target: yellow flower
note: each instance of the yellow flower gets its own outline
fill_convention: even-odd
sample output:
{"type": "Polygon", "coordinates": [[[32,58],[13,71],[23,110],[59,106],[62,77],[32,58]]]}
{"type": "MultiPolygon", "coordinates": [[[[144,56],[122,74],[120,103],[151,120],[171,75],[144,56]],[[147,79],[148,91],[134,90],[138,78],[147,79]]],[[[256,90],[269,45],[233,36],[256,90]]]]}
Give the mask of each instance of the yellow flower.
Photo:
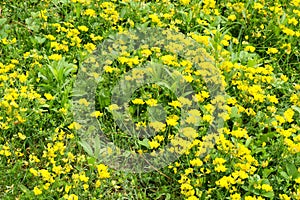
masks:
{"type": "Polygon", "coordinates": [[[264,184],[261,186],[262,190],[266,190],[264,191],[268,192],[273,190],[272,186],[271,186],[268,184],[264,184]]]}
{"type": "Polygon", "coordinates": [[[80,123],[75,122],[71,123],[68,127],[69,129],[73,129],[77,130],[81,128],[81,125],[79,124],[80,123]]]}
{"type": "Polygon", "coordinates": [[[39,189],[39,187],[35,186],[33,190],[33,191],[35,195],[39,195],[42,194],[42,190],[39,189]]]}
{"type": "MultiPolygon", "coordinates": [[[[46,38],[52,41],[56,40],[56,38],[52,35],[50,34],[46,36],[46,38]]],[[[28,51],[27,53],[29,53],[28,51]]]]}
{"type": "Polygon", "coordinates": [[[95,183],[95,187],[98,188],[99,188],[101,184],[100,180],[97,180],[95,183]]]}
{"type": "Polygon", "coordinates": [[[229,46],[229,42],[226,40],[221,40],[220,43],[221,44],[224,46],[229,46]]]}
{"type": "Polygon", "coordinates": [[[264,6],[260,3],[254,3],[254,9],[258,9],[259,10],[263,8],[264,6]]]}
{"type": "Polygon", "coordinates": [[[190,2],[190,0],[180,0],[180,3],[183,5],[188,5],[190,2]]]}
{"type": "Polygon", "coordinates": [[[6,39],[8,38],[5,38],[1,39],[2,43],[5,44],[9,44],[8,40],[6,39]]]}
{"type": "Polygon", "coordinates": [[[154,128],[154,129],[156,132],[163,131],[165,130],[166,126],[164,123],[157,121],[156,122],[152,122],[148,125],[153,128],[154,128]]]}
{"type": "Polygon", "coordinates": [[[151,50],[147,49],[145,49],[140,52],[144,55],[143,56],[147,57],[151,55],[152,54],[151,50]]]}
{"type": "Polygon", "coordinates": [[[67,114],[67,110],[65,108],[61,108],[60,107],[59,112],[65,115],[67,114]]]}
{"type": "Polygon", "coordinates": [[[110,111],[118,110],[119,108],[120,107],[116,104],[112,104],[108,107],[110,111]]]}
{"type": "Polygon", "coordinates": [[[191,83],[194,79],[191,75],[187,75],[182,77],[184,78],[186,82],[191,83]]]}
{"type": "Polygon", "coordinates": [[[197,197],[193,195],[194,196],[190,196],[186,199],[189,200],[199,200],[199,198],[197,198],[197,197]]]}
{"type": "Polygon", "coordinates": [[[293,119],[294,113],[294,112],[292,108],[288,108],[290,109],[287,109],[284,113],[285,120],[290,123],[294,121],[293,119]]]}
{"type": "Polygon", "coordinates": [[[79,175],[79,180],[85,182],[85,183],[88,182],[89,178],[90,177],[85,176],[85,174],[83,173],[79,175]]]}
{"type": "Polygon", "coordinates": [[[272,103],[273,103],[277,104],[278,102],[278,100],[275,95],[267,95],[268,100],[272,103]]]}
{"type": "Polygon", "coordinates": [[[231,133],[231,135],[232,135],[237,138],[242,138],[243,137],[247,138],[248,137],[247,130],[245,129],[238,128],[237,130],[233,130],[231,133]]]}
{"type": "Polygon", "coordinates": [[[161,22],[157,14],[150,14],[149,17],[152,21],[152,22],[157,23],[161,23],[161,22]]]}
{"type": "Polygon", "coordinates": [[[178,98],[179,102],[183,105],[186,105],[191,106],[192,104],[192,102],[188,99],[184,97],[180,97],[178,98]]]}
{"type": "Polygon", "coordinates": [[[26,138],[26,136],[19,132],[18,135],[18,136],[21,140],[25,140],[26,138]]]}
{"type": "Polygon", "coordinates": [[[92,117],[96,117],[97,118],[101,116],[104,116],[102,115],[104,114],[99,111],[94,111],[93,114],[92,112],[90,116],[92,117]]]}
{"type": "Polygon", "coordinates": [[[25,59],[29,57],[30,56],[30,52],[25,52],[23,55],[23,56],[25,59]]]}
{"type": "Polygon", "coordinates": [[[167,117],[166,121],[169,126],[175,126],[179,123],[177,122],[179,118],[177,115],[174,115],[167,117]]]}
{"type": "Polygon", "coordinates": [[[56,98],[54,97],[49,93],[45,93],[44,96],[45,96],[47,100],[52,100],[56,98]]]}
{"type": "Polygon", "coordinates": [[[83,186],[84,190],[86,190],[90,187],[89,186],[88,184],[84,184],[83,186]]]}
{"type": "Polygon", "coordinates": [[[280,77],[284,82],[287,82],[288,81],[288,77],[287,76],[282,74],[280,77]]]}
{"type": "Polygon", "coordinates": [[[170,105],[174,107],[175,108],[180,107],[178,108],[182,107],[182,105],[179,101],[175,100],[177,101],[172,101],[171,103],[167,103],[170,105]]]}
{"type": "Polygon", "coordinates": [[[227,19],[231,21],[235,21],[236,20],[236,16],[233,14],[227,17],[227,19]]]}
{"type": "Polygon", "coordinates": [[[159,144],[156,140],[152,140],[154,141],[149,141],[148,144],[149,144],[151,149],[154,149],[159,147],[160,146],[160,142],[159,144]]]}
{"type": "Polygon", "coordinates": [[[213,164],[216,165],[220,165],[225,163],[227,161],[225,159],[221,158],[216,158],[213,160],[213,164]]]}
{"type": "Polygon", "coordinates": [[[241,200],[241,195],[237,193],[233,194],[230,195],[231,200],[241,200]]]}
{"type": "Polygon", "coordinates": [[[263,161],[261,165],[263,168],[267,167],[269,163],[268,161],[263,161]]]}
{"type": "Polygon", "coordinates": [[[38,176],[39,175],[37,170],[33,169],[35,168],[30,168],[29,172],[30,170],[30,174],[31,172],[34,176],[38,176]]]}
{"type": "Polygon", "coordinates": [[[278,53],[278,49],[274,48],[268,48],[267,52],[265,53],[270,54],[274,54],[278,53]]]}
{"type": "Polygon", "coordinates": [[[210,123],[213,121],[213,117],[210,115],[203,115],[203,120],[210,123]]]}
{"type": "Polygon", "coordinates": [[[279,198],[282,200],[290,200],[292,198],[288,197],[288,195],[284,194],[283,194],[279,194],[279,198]]]}
{"type": "Polygon", "coordinates": [[[78,28],[80,31],[87,32],[89,30],[88,27],[84,26],[78,26],[78,28]]]}
{"type": "Polygon", "coordinates": [[[247,196],[246,195],[245,200],[256,200],[256,197],[247,196]]]}
{"type": "Polygon", "coordinates": [[[196,159],[190,160],[190,164],[193,166],[195,166],[199,167],[203,165],[203,162],[198,158],[194,158],[196,159]]]}
{"type": "Polygon", "coordinates": [[[84,45],[84,48],[90,53],[94,51],[95,49],[96,51],[96,46],[92,43],[88,43],[84,45]]]}
{"type": "Polygon", "coordinates": [[[290,98],[290,102],[291,102],[295,105],[300,104],[300,102],[297,94],[292,94],[290,98]]]}
{"type": "Polygon", "coordinates": [[[71,195],[66,195],[66,197],[64,196],[65,199],[70,200],[78,200],[78,196],[74,194],[69,194],[71,195]]]}
{"type": "Polygon", "coordinates": [[[182,131],[183,135],[190,139],[194,139],[198,136],[197,132],[194,128],[190,127],[186,127],[182,129],[182,131]]]}
{"type": "Polygon", "coordinates": [[[79,99],[78,103],[81,105],[89,106],[87,105],[91,104],[84,98],[80,99],[79,99]]]}
{"type": "Polygon", "coordinates": [[[216,172],[226,172],[227,168],[223,165],[218,165],[214,168],[216,172]]]}
{"type": "Polygon", "coordinates": [[[52,171],[56,173],[58,175],[62,174],[63,173],[64,173],[63,169],[60,165],[58,166],[54,165],[52,169],[52,171]]]}
{"type": "Polygon", "coordinates": [[[88,9],[84,11],[83,14],[84,15],[92,17],[96,17],[96,13],[95,10],[91,9],[88,9]]]}
{"type": "Polygon", "coordinates": [[[298,24],[298,20],[294,17],[289,19],[288,20],[288,24],[292,24],[296,26],[298,24]]]}
{"type": "Polygon", "coordinates": [[[46,190],[48,190],[50,186],[50,183],[44,183],[46,184],[42,187],[46,190]]]}
{"type": "Polygon", "coordinates": [[[99,178],[110,178],[110,175],[108,171],[108,167],[103,164],[99,164],[98,166],[97,164],[97,169],[99,178]]]}
{"type": "Polygon", "coordinates": [[[147,105],[152,106],[150,107],[154,106],[157,106],[157,100],[155,99],[149,99],[145,101],[147,105]]]}
{"type": "Polygon", "coordinates": [[[181,193],[185,195],[186,196],[191,196],[195,194],[195,189],[194,191],[193,186],[187,183],[183,183],[181,186],[181,193]]]}
{"type": "Polygon", "coordinates": [[[92,33],[90,36],[90,37],[93,41],[102,40],[103,38],[104,37],[98,36],[94,36],[96,35],[92,33]]]}
{"type": "Polygon", "coordinates": [[[244,50],[247,51],[254,52],[256,48],[252,46],[246,46],[244,50]]]}
{"type": "Polygon", "coordinates": [[[162,142],[164,140],[164,136],[160,135],[156,135],[154,138],[154,140],[159,141],[157,142],[162,142]]]}
{"type": "Polygon", "coordinates": [[[224,188],[229,189],[229,187],[230,185],[235,183],[234,177],[233,179],[231,176],[223,176],[222,178],[217,181],[216,182],[217,185],[221,187],[226,187],[224,188]]]}
{"type": "Polygon", "coordinates": [[[46,22],[48,17],[47,15],[46,17],[47,10],[45,9],[46,10],[41,10],[39,14],[39,17],[45,20],[46,22]]]}
{"type": "Polygon", "coordinates": [[[132,99],[132,103],[138,105],[143,105],[145,102],[141,99],[137,98],[133,100],[132,99]]]}
{"type": "Polygon", "coordinates": [[[53,60],[58,61],[62,59],[62,55],[58,54],[53,54],[47,58],[51,59],[49,60],[53,60]]]}

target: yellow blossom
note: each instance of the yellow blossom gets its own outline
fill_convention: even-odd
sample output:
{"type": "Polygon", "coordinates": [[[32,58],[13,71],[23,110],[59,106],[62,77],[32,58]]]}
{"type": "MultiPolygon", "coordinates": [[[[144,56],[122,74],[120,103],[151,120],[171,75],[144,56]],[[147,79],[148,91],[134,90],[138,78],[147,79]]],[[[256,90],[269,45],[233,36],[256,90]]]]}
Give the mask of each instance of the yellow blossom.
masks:
{"type": "Polygon", "coordinates": [[[148,143],[151,149],[154,149],[159,147],[160,145],[160,143],[159,143],[155,140],[151,141],[148,142],[148,143]]]}
{"type": "Polygon", "coordinates": [[[170,105],[174,107],[175,108],[180,107],[178,108],[182,107],[182,105],[179,101],[175,100],[177,101],[172,101],[171,103],[167,103],[170,105]]]}
{"type": "Polygon", "coordinates": [[[143,105],[145,102],[141,99],[137,98],[133,100],[132,99],[132,103],[138,105],[143,105]]]}
{"type": "Polygon", "coordinates": [[[25,140],[26,139],[26,135],[23,134],[19,132],[18,135],[18,136],[21,140],[25,140]]]}
{"type": "Polygon", "coordinates": [[[49,93],[45,93],[44,96],[45,96],[47,100],[52,100],[56,98],[54,97],[49,93]]]}
{"type": "Polygon", "coordinates": [[[97,14],[96,14],[95,10],[91,9],[88,9],[84,11],[83,14],[84,15],[92,17],[96,17],[97,14]]]}
{"type": "Polygon", "coordinates": [[[33,191],[35,195],[39,195],[42,194],[42,190],[40,189],[38,188],[40,187],[35,186],[33,190],[33,191]]]}
{"type": "Polygon", "coordinates": [[[103,164],[99,164],[98,166],[97,164],[97,169],[99,178],[103,179],[104,178],[110,178],[110,175],[108,171],[108,167],[103,164]]]}
{"type": "Polygon", "coordinates": [[[227,17],[227,19],[231,21],[235,21],[236,20],[236,16],[233,14],[227,17]]]}
{"type": "Polygon", "coordinates": [[[265,53],[270,54],[274,54],[278,53],[278,49],[274,48],[268,48],[267,52],[265,53]]]}
{"type": "Polygon", "coordinates": [[[58,61],[62,59],[62,55],[58,54],[53,54],[47,58],[51,59],[49,60],[53,60],[58,61]]]}

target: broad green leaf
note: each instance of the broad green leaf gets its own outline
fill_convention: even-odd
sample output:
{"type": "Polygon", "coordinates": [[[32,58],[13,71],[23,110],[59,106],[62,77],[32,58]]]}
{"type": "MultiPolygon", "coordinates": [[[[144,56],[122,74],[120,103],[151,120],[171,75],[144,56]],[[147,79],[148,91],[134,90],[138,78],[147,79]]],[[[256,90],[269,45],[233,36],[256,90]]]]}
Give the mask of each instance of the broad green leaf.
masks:
{"type": "Polygon", "coordinates": [[[94,155],[92,147],[85,141],[80,141],[78,142],[88,154],[89,156],[93,157],[94,155]]]}
{"type": "Polygon", "coordinates": [[[20,184],[18,185],[21,191],[25,193],[29,193],[31,191],[25,186],[26,185],[20,184]]]}
{"type": "Polygon", "coordinates": [[[138,141],[139,144],[146,147],[146,148],[150,149],[149,140],[147,139],[143,139],[143,141],[138,141]]]}
{"type": "Polygon", "coordinates": [[[273,198],[274,196],[274,192],[272,191],[264,193],[261,194],[261,195],[268,198],[273,198]]]}
{"type": "Polygon", "coordinates": [[[6,23],[7,19],[5,18],[1,18],[0,21],[0,26],[4,25],[6,23]]]}
{"type": "Polygon", "coordinates": [[[300,174],[299,173],[296,167],[293,163],[287,163],[286,166],[287,173],[290,177],[291,175],[293,179],[294,179],[298,178],[300,174]]]}
{"type": "Polygon", "coordinates": [[[296,106],[292,106],[292,108],[296,111],[300,113],[300,108],[296,106]]]}

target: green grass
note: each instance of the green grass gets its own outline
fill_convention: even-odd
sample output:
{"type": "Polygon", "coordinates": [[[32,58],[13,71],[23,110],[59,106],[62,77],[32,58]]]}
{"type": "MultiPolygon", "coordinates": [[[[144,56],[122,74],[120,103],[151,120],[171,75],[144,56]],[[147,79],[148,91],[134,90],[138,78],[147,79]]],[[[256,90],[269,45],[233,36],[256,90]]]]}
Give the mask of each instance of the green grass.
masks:
{"type": "Polygon", "coordinates": [[[28,1],[2,0],[0,7],[0,199],[158,199],[246,199],[300,199],[300,84],[299,37],[300,1],[274,1],[268,0],[248,1],[210,0],[144,1],[60,0],[28,1]],[[172,153],[166,159],[160,154],[162,149],[172,153]],[[117,101],[129,103],[116,109],[117,101]],[[98,138],[94,128],[100,128],[102,135],[98,138]],[[150,168],[137,172],[143,164],[150,168]],[[137,41],[131,34],[138,30],[137,41]],[[140,84],[146,77],[153,81],[140,84]],[[126,150],[120,157],[117,149],[126,150]],[[151,67],[153,71],[146,71],[145,66],[151,67]],[[121,81],[121,87],[113,89],[121,81]],[[162,31],[156,35],[152,30],[162,31]],[[212,144],[209,137],[214,135],[212,144]],[[162,30],[172,30],[165,34],[162,30]],[[206,64],[203,58],[210,59],[206,64]]]}

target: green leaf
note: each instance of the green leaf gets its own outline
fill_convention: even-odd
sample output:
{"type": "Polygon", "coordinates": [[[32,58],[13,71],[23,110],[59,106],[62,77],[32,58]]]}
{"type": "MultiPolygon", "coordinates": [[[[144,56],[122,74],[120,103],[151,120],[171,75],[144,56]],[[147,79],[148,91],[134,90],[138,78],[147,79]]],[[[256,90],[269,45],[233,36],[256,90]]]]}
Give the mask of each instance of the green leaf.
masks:
{"type": "Polygon", "coordinates": [[[89,144],[85,141],[80,141],[78,142],[88,154],[89,156],[93,157],[94,155],[93,150],[89,144]]]}
{"type": "Polygon", "coordinates": [[[290,177],[291,175],[293,179],[294,179],[298,178],[300,174],[299,173],[296,167],[293,163],[287,163],[286,166],[287,173],[290,177]]]}
{"type": "Polygon", "coordinates": [[[283,178],[289,180],[290,179],[287,173],[283,171],[281,171],[280,174],[283,178]]]}
{"type": "Polygon", "coordinates": [[[263,177],[266,178],[275,170],[273,168],[267,169],[269,168],[265,168],[262,173],[263,173],[263,177]]]}
{"type": "Polygon", "coordinates": [[[26,23],[28,28],[33,31],[38,31],[40,27],[34,18],[30,17],[30,18],[25,19],[25,23],[26,23]]]}
{"type": "Polygon", "coordinates": [[[260,141],[261,143],[266,142],[272,139],[276,134],[275,132],[270,132],[266,134],[263,134],[260,139],[260,141]]]}
{"type": "Polygon", "coordinates": [[[264,193],[261,194],[261,195],[268,198],[273,198],[274,196],[274,192],[272,191],[264,193]]]}
{"type": "Polygon", "coordinates": [[[98,157],[99,156],[101,151],[100,150],[100,140],[99,136],[96,136],[94,139],[95,144],[94,142],[95,151],[94,155],[97,159],[98,157]]]}
{"type": "Polygon", "coordinates": [[[20,184],[18,185],[21,191],[25,193],[29,193],[30,191],[27,187],[22,184],[20,184]]]}
{"type": "Polygon", "coordinates": [[[238,108],[234,106],[234,107],[231,108],[231,111],[230,118],[240,118],[241,116],[238,112],[238,108]]]}
{"type": "Polygon", "coordinates": [[[150,149],[149,140],[145,138],[145,139],[142,140],[144,141],[138,141],[139,144],[146,147],[146,148],[150,149]]]}
{"type": "Polygon", "coordinates": [[[291,106],[294,110],[300,113],[300,108],[296,106],[291,106]]]}
{"type": "Polygon", "coordinates": [[[249,67],[253,67],[257,64],[255,60],[253,59],[249,60],[248,61],[247,66],[249,67]]]}
{"type": "Polygon", "coordinates": [[[252,137],[249,137],[246,141],[245,145],[247,148],[250,144],[252,140],[252,137]]]}
{"type": "Polygon", "coordinates": [[[86,160],[88,160],[88,164],[91,164],[92,165],[96,163],[96,158],[92,157],[90,157],[86,160]]]}
{"type": "Polygon", "coordinates": [[[46,38],[42,38],[42,37],[35,36],[35,40],[40,44],[44,43],[46,40],[46,38]]]}
{"type": "Polygon", "coordinates": [[[6,23],[7,19],[5,18],[1,18],[0,21],[0,26],[4,25],[6,23]]]}

